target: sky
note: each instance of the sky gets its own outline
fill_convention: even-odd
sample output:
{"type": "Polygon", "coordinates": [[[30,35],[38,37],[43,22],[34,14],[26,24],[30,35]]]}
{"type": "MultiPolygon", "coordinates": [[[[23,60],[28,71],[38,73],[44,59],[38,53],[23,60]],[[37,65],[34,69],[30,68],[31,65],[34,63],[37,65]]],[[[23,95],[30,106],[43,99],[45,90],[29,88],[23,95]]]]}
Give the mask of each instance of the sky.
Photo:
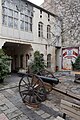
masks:
{"type": "Polygon", "coordinates": [[[27,0],[37,5],[41,5],[44,1],[45,0],[27,0]]]}

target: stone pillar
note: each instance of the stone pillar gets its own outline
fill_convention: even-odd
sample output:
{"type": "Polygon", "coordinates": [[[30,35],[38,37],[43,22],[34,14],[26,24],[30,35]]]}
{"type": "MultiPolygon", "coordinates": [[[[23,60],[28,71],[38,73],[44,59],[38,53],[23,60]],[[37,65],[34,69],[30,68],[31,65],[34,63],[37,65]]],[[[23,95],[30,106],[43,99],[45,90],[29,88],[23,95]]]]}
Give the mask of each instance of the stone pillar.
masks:
{"type": "Polygon", "coordinates": [[[54,73],[55,69],[55,47],[53,47],[52,51],[52,55],[51,64],[51,68],[54,73]]]}
{"type": "Polygon", "coordinates": [[[24,53],[23,60],[23,68],[26,69],[26,55],[24,53]]]}

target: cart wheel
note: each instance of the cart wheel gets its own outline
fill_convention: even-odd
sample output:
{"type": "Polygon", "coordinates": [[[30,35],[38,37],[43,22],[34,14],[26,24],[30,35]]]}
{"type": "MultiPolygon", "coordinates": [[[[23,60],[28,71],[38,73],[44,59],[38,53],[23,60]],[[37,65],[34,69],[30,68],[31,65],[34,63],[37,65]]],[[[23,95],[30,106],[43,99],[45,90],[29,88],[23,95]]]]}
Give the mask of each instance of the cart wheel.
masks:
{"type": "Polygon", "coordinates": [[[47,94],[46,93],[46,89],[45,89],[43,81],[40,79],[42,78],[40,78],[36,75],[30,75],[32,76],[28,75],[26,75],[22,77],[19,83],[19,92],[22,99],[24,103],[25,103],[33,107],[38,107],[39,104],[46,99],[47,94]]]}

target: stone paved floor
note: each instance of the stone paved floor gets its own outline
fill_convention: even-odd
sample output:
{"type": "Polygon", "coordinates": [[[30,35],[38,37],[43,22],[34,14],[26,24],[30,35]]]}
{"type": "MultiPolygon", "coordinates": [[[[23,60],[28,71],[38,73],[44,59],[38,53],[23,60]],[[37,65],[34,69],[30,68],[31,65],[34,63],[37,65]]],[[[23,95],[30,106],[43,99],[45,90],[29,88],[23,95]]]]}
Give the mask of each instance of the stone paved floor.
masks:
{"type": "MultiPolygon", "coordinates": [[[[54,118],[58,117],[56,116],[60,116],[63,114],[60,112],[59,105],[60,101],[59,96],[56,96],[56,94],[53,90],[48,97],[49,97],[49,99],[42,103],[40,107],[36,109],[34,108],[32,108],[24,104],[22,101],[18,91],[19,91],[17,86],[18,86],[19,81],[20,79],[21,78],[14,74],[13,75],[8,77],[5,81],[4,84],[0,84],[0,120],[54,120],[54,118]],[[1,118],[2,117],[4,118],[1,118]]],[[[64,90],[65,89],[67,89],[66,86],[72,88],[69,85],[69,83],[71,83],[72,80],[73,82],[73,78],[68,78],[69,82],[67,82],[66,81],[66,77],[62,76],[64,77],[59,78],[61,79],[61,83],[55,87],[60,87],[61,84],[61,88],[63,83],[65,84],[64,90]]],[[[67,118],[67,120],[74,120],[71,118],[67,118]]],[[[77,87],[77,84],[74,86],[77,87]]],[[[73,91],[75,91],[74,89],[73,91]]]]}
{"type": "MultiPolygon", "coordinates": [[[[47,105],[50,104],[46,101],[41,104],[40,108],[35,109],[27,106],[23,103],[20,96],[18,92],[18,88],[15,88],[11,89],[7,89],[0,92],[0,113],[4,113],[9,120],[45,120],[43,119],[51,120],[59,115],[59,110],[52,105],[51,106],[47,105]]],[[[7,120],[6,118],[5,120],[7,120]]]]}

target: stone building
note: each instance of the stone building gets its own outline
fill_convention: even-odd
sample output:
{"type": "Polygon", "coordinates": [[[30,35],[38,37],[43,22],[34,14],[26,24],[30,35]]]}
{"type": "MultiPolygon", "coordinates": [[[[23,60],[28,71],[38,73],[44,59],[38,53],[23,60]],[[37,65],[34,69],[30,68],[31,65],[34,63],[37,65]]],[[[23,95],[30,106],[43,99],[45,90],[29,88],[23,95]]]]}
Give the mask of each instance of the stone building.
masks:
{"type": "Polygon", "coordinates": [[[0,48],[5,49],[6,54],[12,57],[11,66],[11,70],[13,71],[19,69],[17,68],[22,68],[26,69],[27,67],[27,62],[29,58],[32,54],[33,57],[33,53],[37,50],[41,51],[40,52],[43,56],[46,64],[48,68],[52,69],[54,72],[56,64],[55,63],[56,59],[55,58],[56,52],[56,48],[60,48],[61,46],[61,22],[58,17],[57,15],[53,14],[42,8],[26,0],[0,0],[0,40],[0,48]]]}
{"type": "MultiPolygon", "coordinates": [[[[57,15],[59,16],[57,17],[60,17],[62,21],[61,25],[62,29],[61,27],[62,31],[61,36],[62,40],[61,55],[62,60],[61,65],[62,63],[62,69],[71,70],[71,61],[73,61],[74,62],[76,58],[80,53],[80,0],[44,0],[44,2],[41,6],[45,9],[57,15]]],[[[59,54],[58,55],[59,57],[59,54]]]]}

